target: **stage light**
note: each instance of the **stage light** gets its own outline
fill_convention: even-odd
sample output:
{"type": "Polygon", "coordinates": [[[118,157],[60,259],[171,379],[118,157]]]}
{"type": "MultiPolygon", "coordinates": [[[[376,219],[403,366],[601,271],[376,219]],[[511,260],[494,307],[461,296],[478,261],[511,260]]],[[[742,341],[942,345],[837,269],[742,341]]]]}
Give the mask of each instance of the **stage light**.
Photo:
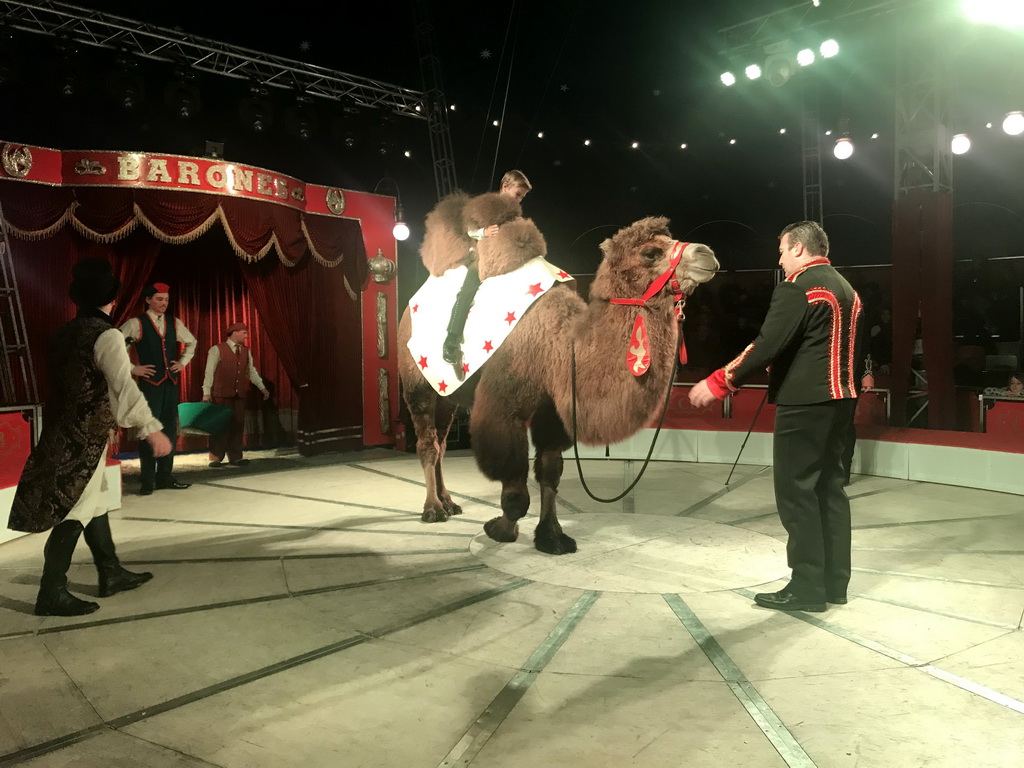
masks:
{"type": "Polygon", "coordinates": [[[851,157],[854,151],[854,146],[848,137],[844,136],[837,140],[833,151],[836,158],[841,160],[845,160],[851,157]]]}
{"type": "Polygon", "coordinates": [[[498,120],[494,120],[492,123],[492,125],[496,127],[500,124],[498,120]]]}
{"type": "Polygon", "coordinates": [[[878,138],[879,136],[879,134],[878,133],[874,133],[871,135],[871,139],[873,140],[878,138]]]}
{"type": "Polygon", "coordinates": [[[815,61],[815,53],[810,49],[803,49],[797,53],[797,63],[802,66],[807,66],[811,64],[815,61]]]}
{"type": "Polygon", "coordinates": [[[633,143],[632,141],[631,148],[634,149],[638,149],[639,147],[639,143],[634,141],[633,143]]]}
{"type": "Polygon", "coordinates": [[[987,123],[986,124],[986,128],[990,129],[993,127],[993,123],[989,122],[987,123]]]}
{"type": "Polygon", "coordinates": [[[832,130],[830,129],[825,131],[825,135],[827,136],[831,136],[832,132],[832,130]]]}
{"type": "Polygon", "coordinates": [[[820,53],[825,58],[831,58],[838,54],[839,50],[839,45],[834,39],[830,39],[823,42],[820,47],[820,53]]]}
{"type": "Polygon", "coordinates": [[[729,142],[730,145],[734,145],[737,143],[736,139],[731,139],[729,142]]]}
{"type": "Polygon", "coordinates": [[[821,0],[812,0],[812,5],[815,7],[819,7],[820,5],[821,0]]]}
{"type": "Polygon", "coordinates": [[[962,10],[966,17],[972,22],[1010,28],[1024,28],[1024,8],[1018,0],[962,0],[962,10]]]}
{"type": "Polygon", "coordinates": [[[1006,134],[1016,136],[1024,132],[1024,114],[1020,111],[1013,111],[1007,114],[1001,126],[1006,134]]]}
{"type": "Polygon", "coordinates": [[[456,106],[455,104],[451,104],[450,106],[450,110],[452,111],[456,111],[456,106]]]}
{"type": "Polygon", "coordinates": [[[786,128],[780,128],[779,133],[782,134],[786,134],[787,130],[786,128]]]}
{"type": "Polygon", "coordinates": [[[404,156],[407,158],[411,158],[411,151],[407,150],[404,152],[404,156]]]}
{"type": "Polygon", "coordinates": [[[589,139],[585,139],[583,142],[584,146],[589,146],[591,145],[591,141],[589,139]]]}
{"type": "Polygon", "coordinates": [[[726,86],[731,86],[736,83],[736,79],[734,75],[730,72],[724,72],[720,77],[721,82],[726,86]]]}
{"type": "Polygon", "coordinates": [[[953,154],[962,155],[969,151],[971,144],[970,138],[965,133],[961,133],[954,135],[951,141],[951,150],[953,154]]]}
{"type": "Polygon", "coordinates": [[[745,73],[748,79],[754,80],[760,77],[762,73],[760,66],[753,64],[746,67],[745,73]]]}
{"type": "Polygon", "coordinates": [[[542,139],[544,137],[544,133],[541,131],[542,132],[538,132],[537,137],[542,139]]]}
{"type": "Polygon", "coordinates": [[[680,145],[680,149],[684,149],[684,151],[687,147],[688,146],[687,143],[681,143],[680,145]]]}

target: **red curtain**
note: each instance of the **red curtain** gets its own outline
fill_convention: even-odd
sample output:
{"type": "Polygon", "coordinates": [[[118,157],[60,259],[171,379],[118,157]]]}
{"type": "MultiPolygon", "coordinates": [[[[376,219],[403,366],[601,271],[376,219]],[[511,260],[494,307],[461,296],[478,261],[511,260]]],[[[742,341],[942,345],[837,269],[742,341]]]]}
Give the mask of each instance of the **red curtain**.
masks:
{"type": "MultiPolygon", "coordinates": [[[[123,284],[114,318],[118,324],[142,311],[141,291],[156,280],[171,285],[171,310],[198,337],[197,354],[182,376],[182,401],[200,400],[207,352],[232,321],[247,322],[256,366],[273,394],[274,415],[264,412],[256,402],[258,432],[249,442],[272,443],[282,430],[298,440],[304,454],[360,446],[362,414],[360,303],[349,294],[366,286],[369,276],[359,221],[307,215],[283,205],[197,193],[144,190],[42,187],[21,183],[0,183],[0,203],[13,234],[12,251],[37,376],[45,370],[45,349],[54,331],[75,313],[67,295],[71,264],[89,255],[109,258],[123,284]]],[[[45,399],[46,383],[40,380],[40,399],[45,399]]]]}

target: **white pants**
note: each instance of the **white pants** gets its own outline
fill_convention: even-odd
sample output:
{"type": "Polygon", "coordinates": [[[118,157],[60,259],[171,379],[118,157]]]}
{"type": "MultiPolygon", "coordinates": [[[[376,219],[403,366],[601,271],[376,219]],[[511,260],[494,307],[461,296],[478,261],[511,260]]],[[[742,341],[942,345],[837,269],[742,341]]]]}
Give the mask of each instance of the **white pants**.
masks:
{"type": "Polygon", "coordinates": [[[105,466],[109,446],[105,446],[98,463],[79,500],[70,511],[65,520],[78,520],[84,527],[95,517],[103,516],[108,511],[105,498],[108,487],[105,476],[105,466]]]}

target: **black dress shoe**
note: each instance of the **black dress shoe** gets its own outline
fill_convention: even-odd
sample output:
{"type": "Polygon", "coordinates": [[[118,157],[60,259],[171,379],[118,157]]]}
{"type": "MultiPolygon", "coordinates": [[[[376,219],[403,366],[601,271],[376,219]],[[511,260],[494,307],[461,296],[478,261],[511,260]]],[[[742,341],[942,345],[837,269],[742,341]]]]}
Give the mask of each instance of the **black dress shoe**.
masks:
{"type": "Polygon", "coordinates": [[[251,460],[242,458],[236,461],[229,462],[232,466],[244,466],[249,464],[251,460]]]}
{"type": "Polygon", "coordinates": [[[791,611],[825,612],[827,608],[826,602],[808,600],[795,595],[787,590],[786,588],[775,593],[760,593],[755,595],[754,599],[756,604],[762,607],[778,610],[791,611]]]}
{"type": "Polygon", "coordinates": [[[208,466],[212,468],[221,468],[225,466],[224,462],[220,460],[210,461],[208,466]]]}
{"type": "Polygon", "coordinates": [[[847,604],[848,600],[846,594],[844,593],[840,595],[838,594],[827,594],[826,598],[828,603],[835,604],[847,604]]]}
{"type": "Polygon", "coordinates": [[[183,483],[173,479],[169,481],[157,482],[156,487],[157,490],[170,489],[175,489],[177,490],[190,488],[192,483],[183,483]]]}
{"type": "Polygon", "coordinates": [[[139,494],[144,496],[151,495],[154,491],[154,484],[150,483],[143,482],[140,488],[139,494]]]}

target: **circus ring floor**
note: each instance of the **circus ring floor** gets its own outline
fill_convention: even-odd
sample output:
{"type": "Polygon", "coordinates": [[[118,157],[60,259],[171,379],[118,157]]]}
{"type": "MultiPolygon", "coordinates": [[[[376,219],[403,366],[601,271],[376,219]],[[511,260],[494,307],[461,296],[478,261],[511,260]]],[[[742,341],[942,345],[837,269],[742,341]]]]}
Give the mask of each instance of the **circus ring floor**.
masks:
{"type": "MultiPolygon", "coordinates": [[[[728,464],[653,463],[636,491],[611,506],[590,501],[567,462],[560,517],[581,551],[558,559],[535,551],[530,540],[534,515],[523,521],[519,542],[500,546],[481,536],[481,524],[498,513],[498,487],[482,478],[467,453],[449,455],[447,477],[465,513],[444,524],[422,525],[420,471],[415,457],[385,450],[317,459],[257,458],[246,471],[182,466],[179,475],[196,483],[190,490],[137,497],[130,465],[114,531],[124,563],[156,574],[146,587],[101,601],[100,612],[76,619],[31,616],[41,558],[42,536],[26,537],[0,546],[0,765],[185,767],[378,766],[383,767],[812,766],[1019,766],[1024,752],[1024,505],[1020,496],[883,477],[856,476],[852,485],[855,572],[849,602],[820,614],[783,614],[753,607],[751,594],[784,584],[784,543],[765,466],[741,465],[727,488],[728,464]]],[[[597,495],[614,496],[634,477],[639,461],[586,460],[587,482],[597,495]]],[[[95,573],[81,544],[69,579],[79,595],[95,594],[95,573]]]]}

